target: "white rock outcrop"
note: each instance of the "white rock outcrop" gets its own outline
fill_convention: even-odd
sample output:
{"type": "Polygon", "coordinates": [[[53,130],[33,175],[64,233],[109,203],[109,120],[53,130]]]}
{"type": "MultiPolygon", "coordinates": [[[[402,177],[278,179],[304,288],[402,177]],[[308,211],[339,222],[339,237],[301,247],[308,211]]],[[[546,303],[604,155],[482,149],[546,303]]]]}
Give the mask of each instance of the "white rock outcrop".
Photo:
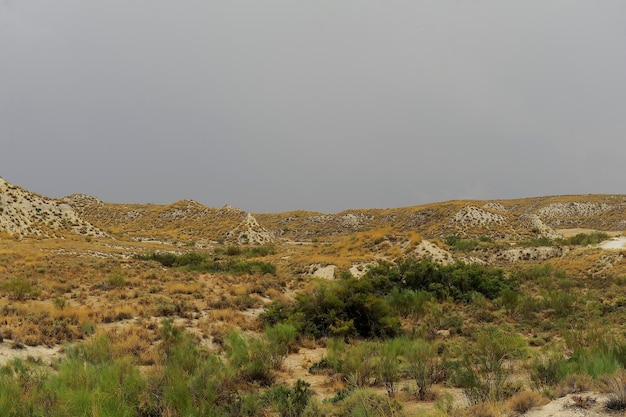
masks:
{"type": "Polygon", "coordinates": [[[12,235],[23,236],[51,236],[57,232],[70,232],[87,236],[107,236],[104,232],[81,218],[71,206],[60,200],[43,197],[11,184],[0,177],[0,230],[12,235]]]}
{"type": "Polygon", "coordinates": [[[240,244],[263,244],[272,243],[276,241],[274,234],[261,226],[251,213],[248,213],[242,222],[232,230],[228,232],[226,236],[228,240],[235,241],[240,244]]]}

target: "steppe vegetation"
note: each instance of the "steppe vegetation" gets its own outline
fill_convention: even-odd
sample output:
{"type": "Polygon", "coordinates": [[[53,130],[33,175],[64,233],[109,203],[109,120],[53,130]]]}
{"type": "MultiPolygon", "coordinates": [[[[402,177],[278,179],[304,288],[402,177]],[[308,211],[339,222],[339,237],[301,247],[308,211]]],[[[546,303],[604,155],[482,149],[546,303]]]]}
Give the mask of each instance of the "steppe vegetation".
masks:
{"type": "MultiPolygon", "coordinates": [[[[358,227],[370,217],[355,210],[356,215],[339,217],[358,229],[345,233],[324,233],[306,241],[276,240],[273,244],[239,245],[222,233],[200,243],[193,232],[168,242],[126,238],[118,216],[113,229],[94,223],[109,235],[64,235],[64,239],[5,236],[0,241],[0,409],[5,416],[410,416],[482,416],[519,415],[570,394],[568,406],[580,410],[600,409],[607,413],[626,409],[626,268],[621,251],[604,251],[592,246],[609,236],[593,230],[560,238],[538,236],[532,230],[504,240],[500,223],[468,234],[452,233],[428,236],[439,250],[448,251],[457,262],[441,263],[416,256],[418,245],[434,226],[417,231],[386,224],[361,231],[358,227]],[[570,246],[568,254],[545,260],[530,259],[512,263],[481,261],[487,252],[539,246],[570,246]],[[333,279],[315,278],[311,265],[338,267],[333,279]],[[59,352],[54,358],[27,353],[34,347],[59,352]],[[365,265],[357,277],[350,272],[354,264],[365,265]]],[[[180,204],[167,212],[183,228],[181,211],[194,208],[180,204]]],[[[233,209],[220,209],[230,223],[237,225],[233,209]]],[[[149,207],[152,217],[163,218],[156,207],[149,207]]],[[[304,222],[299,213],[290,215],[293,223],[304,222]]],[[[454,214],[450,204],[441,213],[454,214]]]]}

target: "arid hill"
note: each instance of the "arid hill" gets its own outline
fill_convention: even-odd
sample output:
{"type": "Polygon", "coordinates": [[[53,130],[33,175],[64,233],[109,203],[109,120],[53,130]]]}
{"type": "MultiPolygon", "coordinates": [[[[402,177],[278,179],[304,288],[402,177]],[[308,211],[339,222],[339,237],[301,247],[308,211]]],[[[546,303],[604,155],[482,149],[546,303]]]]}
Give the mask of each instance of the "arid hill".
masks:
{"type": "Polygon", "coordinates": [[[253,232],[264,232],[263,242],[273,239],[285,241],[319,241],[360,232],[365,232],[387,228],[400,233],[413,231],[427,239],[444,238],[455,235],[465,238],[488,237],[492,239],[514,241],[531,237],[559,237],[558,229],[572,229],[576,228],[613,231],[626,229],[626,195],[577,195],[544,197],[508,200],[460,200],[409,207],[385,209],[355,209],[333,214],[304,211],[298,211],[270,214],[266,213],[252,214],[230,206],[219,209],[211,208],[191,200],[184,200],[168,205],[122,204],[104,203],[93,197],[73,195],[64,200],[87,220],[108,231],[139,239],[188,240],[220,240],[234,236],[232,231],[249,222],[253,232]]]}
{"type": "Polygon", "coordinates": [[[60,236],[64,233],[70,233],[88,236],[104,236],[105,233],[78,215],[70,205],[58,200],[43,197],[7,182],[0,177],[0,232],[15,236],[45,236],[49,237],[60,236]]]}
{"type": "Polygon", "coordinates": [[[0,396],[1,408],[9,415],[51,414],[58,415],[113,414],[128,405],[128,415],[211,415],[289,415],[482,416],[617,415],[610,410],[626,410],[626,339],[623,322],[626,305],[626,195],[577,195],[489,201],[465,200],[389,209],[353,209],[331,214],[314,212],[252,213],[230,206],[211,208],[189,199],[167,205],[107,203],[89,195],[74,194],[60,200],[42,197],[0,179],[0,383],[12,396],[0,396]],[[299,397],[307,412],[286,409],[299,397]]]}

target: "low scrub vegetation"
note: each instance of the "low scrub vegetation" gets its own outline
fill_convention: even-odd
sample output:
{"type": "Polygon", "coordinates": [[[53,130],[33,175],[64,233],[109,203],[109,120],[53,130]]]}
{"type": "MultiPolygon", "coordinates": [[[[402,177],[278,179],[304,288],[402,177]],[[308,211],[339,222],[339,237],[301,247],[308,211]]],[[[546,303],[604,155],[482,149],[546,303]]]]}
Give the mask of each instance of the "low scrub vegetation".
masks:
{"type": "Polygon", "coordinates": [[[477,293],[487,299],[496,299],[503,291],[515,288],[516,283],[506,278],[502,270],[475,265],[456,264],[448,266],[441,266],[430,261],[419,261],[412,259],[404,259],[395,264],[381,263],[373,267],[362,277],[357,279],[347,274],[337,281],[317,283],[311,293],[298,296],[294,305],[289,305],[279,302],[270,305],[261,318],[269,323],[289,322],[297,328],[300,334],[313,336],[317,338],[325,336],[362,337],[392,337],[400,333],[400,316],[419,315],[424,313],[427,305],[430,301],[451,299],[469,304],[477,293]]]}
{"type": "Polygon", "coordinates": [[[596,245],[610,238],[606,232],[593,232],[591,233],[582,233],[566,238],[561,238],[553,239],[546,237],[533,238],[525,241],[518,242],[518,245],[523,246],[537,247],[538,246],[551,246],[555,245],[570,246],[579,246],[596,245]]]}
{"type": "MultiPolygon", "coordinates": [[[[19,250],[0,249],[0,335],[5,349],[66,345],[61,359],[48,364],[36,359],[17,359],[0,365],[0,414],[10,416],[106,415],[111,416],[295,416],[520,415],[550,399],[572,392],[589,399],[585,391],[609,392],[608,410],[624,410],[626,341],[622,326],[626,303],[626,274],[619,254],[595,249],[573,251],[575,259],[557,258],[542,264],[530,261],[497,268],[476,264],[446,264],[400,257],[394,262],[367,262],[367,272],[358,278],[346,273],[352,261],[362,255],[360,239],[399,250],[400,244],[390,229],[379,236],[358,234],[349,259],[337,264],[337,279],[314,279],[305,273],[308,265],[320,262],[310,253],[326,251],[324,265],[333,263],[334,242],[287,246],[210,246],[198,239],[192,247],[176,246],[177,252],[164,252],[163,244],[141,242],[129,250],[103,249],[98,256],[85,256],[86,242],[73,243],[77,249],[57,253],[58,247],[42,241],[11,241],[19,250]],[[128,260],[128,252],[141,254],[128,260]]],[[[459,251],[498,247],[499,243],[481,238],[447,242],[459,251]]],[[[589,244],[594,241],[578,237],[566,244],[589,244]]],[[[338,238],[344,246],[350,237],[338,238]]]]}
{"type": "Polygon", "coordinates": [[[234,254],[229,254],[227,259],[222,259],[212,254],[205,254],[194,252],[185,253],[180,255],[168,252],[154,252],[149,254],[137,255],[136,258],[142,260],[151,260],[156,261],[167,267],[177,267],[189,271],[220,273],[247,274],[276,274],[276,266],[268,262],[235,258],[231,258],[234,254]]]}

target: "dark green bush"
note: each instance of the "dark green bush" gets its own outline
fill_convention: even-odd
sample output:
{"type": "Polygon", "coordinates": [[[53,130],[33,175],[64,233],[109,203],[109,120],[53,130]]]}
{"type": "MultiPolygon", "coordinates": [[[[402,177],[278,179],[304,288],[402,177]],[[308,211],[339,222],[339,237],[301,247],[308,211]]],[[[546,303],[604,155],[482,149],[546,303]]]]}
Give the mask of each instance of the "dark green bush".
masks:
{"type": "Polygon", "coordinates": [[[265,401],[277,409],[278,412],[281,417],[297,417],[301,416],[309,401],[313,394],[313,391],[309,389],[310,384],[300,379],[298,379],[293,388],[289,388],[282,386],[275,387],[268,391],[264,395],[265,401]]]}
{"type": "Polygon", "coordinates": [[[553,240],[547,237],[541,237],[537,238],[532,238],[528,240],[518,242],[517,245],[527,247],[553,246],[555,243],[553,240]]]}
{"type": "Polygon", "coordinates": [[[419,290],[403,289],[395,287],[387,297],[386,302],[392,310],[396,312],[402,317],[417,316],[425,314],[426,308],[426,304],[434,299],[433,295],[429,291],[419,290]]]}
{"type": "Polygon", "coordinates": [[[276,274],[276,266],[268,262],[240,259],[218,259],[213,257],[213,255],[190,252],[179,255],[172,253],[155,252],[150,254],[137,255],[135,259],[146,260],[153,260],[158,262],[167,267],[179,267],[185,270],[190,271],[220,273],[247,274],[276,274]]]}
{"type": "Polygon", "coordinates": [[[370,280],[350,278],[328,283],[319,283],[312,293],[299,296],[291,317],[301,319],[301,332],[310,334],[316,337],[327,336],[354,336],[358,335],[362,337],[391,337],[399,333],[400,327],[399,319],[392,314],[382,298],[376,294],[376,290],[370,280]]]}
{"type": "MultiPolygon", "coordinates": [[[[473,250],[480,245],[479,241],[475,240],[469,240],[463,239],[457,235],[448,236],[445,240],[445,243],[455,249],[461,251],[468,252],[473,250]]],[[[482,241],[490,241],[488,240],[481,240],[482,241]]]]}
{"type": "Polygon", "coordinates": [[[559,240],[559,243],[565,245],[575,245],[579,246],[596,245],[605,240],[609,239],[609,235],[604,232],[593,232],[588,234],[580,233],[572,237],[567,238],[559,240]]]}
{"type": "Polygon", "coordinates": [[[310,293],[299,295],[292,307],[281,303],[272,303],[261,317],[268,325],[286,321],[291,322],[301,334],[308,334],[315,337],[332,336],[343,337],[358,336],[367,338],[374,337],[393,337],[401,331],[398,315],[424,314],[426,303],[434,297],[441,299],[449,298],[469,303],[478,293],[489,299],[495,299],[505,289],[512,290],[516,288],[515,283],[505,277],[502,270],[475,265],[456,264],[443,267],[430,261],[419,261],[412,259],[404,259],[395,264],[383,262],[373,266],[363,277],[356,279],[348,274],[344,274],[341,279],[329,282],[318,282],[310,293]]]}

